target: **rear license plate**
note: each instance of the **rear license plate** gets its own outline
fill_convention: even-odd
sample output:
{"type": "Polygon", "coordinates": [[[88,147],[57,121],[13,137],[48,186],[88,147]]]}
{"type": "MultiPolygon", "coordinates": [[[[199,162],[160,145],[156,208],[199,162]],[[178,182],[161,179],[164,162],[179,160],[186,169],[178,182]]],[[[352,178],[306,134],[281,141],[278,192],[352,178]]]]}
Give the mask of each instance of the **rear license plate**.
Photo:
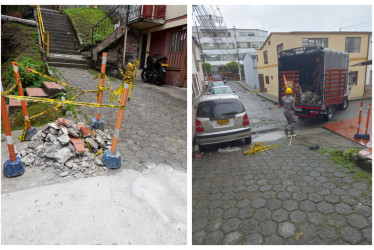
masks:
{"type": "Polygon", "coordinates": [[[168,67],[168,64],[161,64],[161,66],[168,67]]]}
{"type": "Polygon", "coordinates": [[[223,119],[221,120],[217,120],[217,124],[222,126],[228,124],[229,123],[229,119],[223,119]]]}

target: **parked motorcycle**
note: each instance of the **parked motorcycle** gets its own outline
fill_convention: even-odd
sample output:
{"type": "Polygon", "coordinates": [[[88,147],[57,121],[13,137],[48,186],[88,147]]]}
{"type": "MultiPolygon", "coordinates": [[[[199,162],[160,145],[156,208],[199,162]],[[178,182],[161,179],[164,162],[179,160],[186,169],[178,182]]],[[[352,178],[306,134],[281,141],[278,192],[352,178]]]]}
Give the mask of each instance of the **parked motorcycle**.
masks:
{"type": "Polygon", "coordinates": [[[166,67],[168,67],[167,61],[167,57],[157,57],[160,55],[158,54],[153,56],[149,56],[148,55],[146,64],[147,64],[146,68],[144,68],[141,74],[141,79],[142,77],[143,82],[148,83],[152,82],[153,83],[159,85],[157,86],[163,85],[166,74],[167,74],[166,67]]]}

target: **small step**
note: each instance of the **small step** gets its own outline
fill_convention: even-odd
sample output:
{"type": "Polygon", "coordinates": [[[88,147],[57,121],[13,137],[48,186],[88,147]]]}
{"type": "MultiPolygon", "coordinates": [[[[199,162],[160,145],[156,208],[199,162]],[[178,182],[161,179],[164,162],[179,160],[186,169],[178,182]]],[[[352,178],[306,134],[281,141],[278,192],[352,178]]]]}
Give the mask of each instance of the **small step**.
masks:
{"type": "Polygon", "coordinates": [[[46,92],[41,88],[26,88],[26,92],[27,96],[34,97],[47,98],[48,96],[46,92]]]}
{"type": "Polygon", "coordinates": [[[42,87],[45,92],[49,97],[53,97],[57,96],[60,92],[66,92],[65,88],[54,82],[43,82],[42,85],[42,87]]]}
{"type": "Polygon", "coordinates": [[[71,55],[69,54],[76,55],[80,55],[80,52],[78,50],[64,49],[54,48],[50,48],[50,53],[63,54],[67,54],[71,55]]]}
{"type": "MultiPolygon", "coordinates": [[[[21,102],[17,100],[13,99],[10,99],[8,107],[8,113],[11,114],[18,112],[20,110],[22,110],[21,102]]],[[[28,106],[28,104],[26,101],[26,106],[28,106]]]]}
{"type": "Polygon", "coordinates": [[[55,62],[48,62],[49,66],[55,67],[59,67],[74,68],[89,69],[88,64],[69,63],[55,62]]]}

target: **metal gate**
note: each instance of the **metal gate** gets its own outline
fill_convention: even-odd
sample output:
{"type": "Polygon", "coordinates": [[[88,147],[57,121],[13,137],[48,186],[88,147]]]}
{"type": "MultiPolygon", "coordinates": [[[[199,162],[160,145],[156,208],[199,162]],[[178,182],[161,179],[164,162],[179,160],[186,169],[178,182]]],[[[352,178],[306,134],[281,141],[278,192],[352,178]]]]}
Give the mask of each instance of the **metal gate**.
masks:
{"type": "Polygon", "coordinates": [[[345,84],[346,80],[346,70],[344,69],[330,69],[326,70],[324,98],[324,104],[326,107],[330,105],[342,104],[344,101],[345,84]]]}

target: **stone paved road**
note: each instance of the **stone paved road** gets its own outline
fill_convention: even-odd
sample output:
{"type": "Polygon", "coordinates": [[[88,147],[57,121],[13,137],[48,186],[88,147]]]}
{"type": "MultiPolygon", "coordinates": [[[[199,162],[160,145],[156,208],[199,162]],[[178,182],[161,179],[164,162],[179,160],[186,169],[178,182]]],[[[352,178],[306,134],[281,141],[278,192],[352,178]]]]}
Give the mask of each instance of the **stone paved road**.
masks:
{"type": "MultiPolygon", "coordinates": [[[[193,244],[372,244],[372,196],[371,183],[365,179],[355,180],[347,169],[335,163],[319,151],[309,151],[310,140],[321,142],[326,147],[352,148],[352,143],[320,128],[311,128],[300,123],[297,130],[301,135],[293,139],[292,148],[288,147],[289,139],[282,135],[281,139],[273,133],[274,140],[267,144],[277,144],[281,147],[250,156],[241,154],[249,147],[241,142],[224,143],[210,146],[202,157],[193,159],[192,165],[193,231],[193,244]],[[228,145],[243,147],[240,151],[223,154],[217,153],[217,148],[228,145]]],[[[253,131],[269,127],[282,127],[285,123],[282,110],[268,102],[264,102],[258,97],[233,83],[229,83],[239,96],[248,113],[253,131]]],[[[321,127],[323,122],[316,120],[312,126],[321,127]]],[[[255,135],[254,140],[259,138],[255,135]]]]}
{"type": "MultiPolygon", "coordinates": [[[[127,104],[121,130],[120,138],[118,146],[122,156],[125,160],[124,167],[140,171],[144,170],[146,165],[150,163],[165,163],[177,169],[186,169],[187,164],[186,161],[186,131],[187,125],[186,116],[187,110],[185,101],[173,97],[157,90],[157,86],[146,84],[136,81],[130,101],[127,104]]],[[[94,75],[88,71],[80,69],[58,68],[57,70],[62,79],[73,86],[83,89],[93,89],[97,88],[98,80],[93,80],[94,75]]],[[[113,131],[117,115],[118,109],[102,108],[102,117],[105,123],[105,127],[113,136],[113,131]]],[[[81,113],[86,120],[87,125],[96,113],[96,108],[80,107],[81,113]]],[[[78,99],[82,101],[96,102],[94,94],[85,94],[78,99]]],[[[115,90],[123,82],[117,79],[110,78],[110,83],[115,90]]],[[[105,92],[103,103],[109,103],[109,92],[105,92]]]]}
{"type": "Polygon", "coordinates": [[[311,151],[302,142],[295,140],[290,150],[287,144],[288,140],[285,138],[277,141],[281,147],[250,156],[241,154],[244,150],[232,153],[207,155],[193,160],[193,244],[371,244],[372,224],[371,212],[372,208],[371,184],[366,180],[357,181],[351,177],[348,170],[341,167],[317,151],[311,151]]]}

